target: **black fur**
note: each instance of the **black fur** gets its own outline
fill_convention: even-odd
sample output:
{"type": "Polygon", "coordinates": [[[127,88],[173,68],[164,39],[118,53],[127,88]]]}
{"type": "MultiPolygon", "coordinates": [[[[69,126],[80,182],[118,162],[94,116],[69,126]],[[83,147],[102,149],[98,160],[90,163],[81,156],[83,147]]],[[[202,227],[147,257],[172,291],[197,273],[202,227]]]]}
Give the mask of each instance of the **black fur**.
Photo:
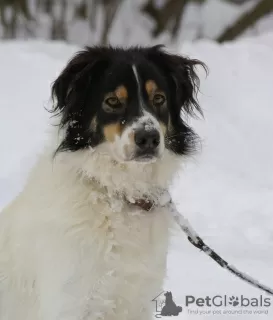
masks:
{"type": "Polygon", "coordinates": [[[137,90],[136,83],[132,70],[132,65],[136,66],[140,76],[142,86],[144,82],[150,79],[155,80],[166,94],[167,100],[167,108],[157,111],[150,106],[143,88],[143,94],[146,108],[168,127],[165,139],[166,147],[178,154],[184,155],[195,149],[196,136],[192,130],[184,121],[183,115],[189,115],[193,116],[196,112],[203,115],[196,99],[196,95],[199,85],[199,80],[195,71],[197,65],[205,66],[202,62],[166,53],[160,45],[152,47],[133,47],[128,49],[105,47],[87,47],[73,58],[53,84],[52,94],[55,104],[53,110],[55,114],[61,114],[61,121],[60,126],[65,128],[66,134],[64,139],[57,151],[67,150],[74,151],[89,147],[94,147],[104,140],[103,127],[108,124],[117,122],[128,124],[139,115],[140,109],[137,97],[137,90]],[[118,85],[125,85],[129,92],[128,104],[123,113],[108,113],[103,110],[102,105],[105,93],[115,89],[118,85]],[[97,125],[95,129],[90,129],[90,124],[95,115],[97,119],[97,125]],[[169,126],[169,117],[172,122],[169,126]]]}

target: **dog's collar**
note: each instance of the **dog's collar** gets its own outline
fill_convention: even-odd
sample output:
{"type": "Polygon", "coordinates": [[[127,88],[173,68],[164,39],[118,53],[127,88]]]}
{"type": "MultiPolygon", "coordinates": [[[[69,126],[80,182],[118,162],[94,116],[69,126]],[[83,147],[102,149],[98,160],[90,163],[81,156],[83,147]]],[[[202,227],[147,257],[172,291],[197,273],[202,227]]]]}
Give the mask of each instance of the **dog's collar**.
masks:
{"type": "MultiPolygon", "coordinates": [[[[130,205],[135,206],[143,210],[148,212],[152,210],[153,208],[158,207],[162,207],[166,205],[171,202],[171,198],[169,193],[168,190],[164,189],[158,189],[154,197],[150,197],[145,195],[142,196],[144,197],[133,198],[129,198],[124,195],[119,194],[121,195],[116,194],[116,196],[123,198],[126,203],[130,205]]],[[[92,182],[99,186],[105,191],[107,191],[107,187],[105,187],[101,186],[99,182],[96,179],[92,178],[92,182]]]]}
{"type": "Polygon", "coordinates": [[[145,211],[151,211],[154,206],[155,208],[155,201],[145,198],[141,198],[143,199],[137,199],[132,202],[127,199],[125,200],[131,205],[133,205],[140,208],[145,211]]]}
{"type": "Polygon", "coordinates": [[[160,195],[158,195],[158,197],[157,201],[154,200],[147,197],[146,197],[135,199],[131,201],[126,198],[125,198],[128,204],[136,206],[143,210],[148,212],[152,210],[153,208],[158,207],[162,207],[170,203],[171,203],[171,198],[169,192],[166,190],[161,190],[160,195]]]}

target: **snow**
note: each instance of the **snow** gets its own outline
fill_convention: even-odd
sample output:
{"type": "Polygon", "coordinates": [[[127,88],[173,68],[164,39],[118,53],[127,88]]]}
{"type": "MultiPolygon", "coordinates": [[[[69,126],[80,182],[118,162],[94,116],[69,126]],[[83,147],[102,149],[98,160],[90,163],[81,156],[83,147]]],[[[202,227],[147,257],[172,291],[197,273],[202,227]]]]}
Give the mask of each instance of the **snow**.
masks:
{"type": "MultiPolygon", "coordinates": [[[[173,197],[177,202],[179,208],[206,242],[232,264],[264,283],[273,286],[273,239],[272,200],[273,178],[272,172],[273,152],[270,143],[273,133],[272,118],[273,48],[273,33],[254,39],[245,39],[235,43],[226,44],[221,46],[212,42],[202,41],[194,45],[183,45],[183,52],[206,62],[210,69],[210,73],[207,79],[203,76],[201,82],[200,102],[205,111],[205,121],[193,121],[203,141],[203,151],[189,163],[183,173],[181,173],[173,188],[173,197]]],[[[235,278],[212,261],[185,242],[183,234],[176,236],[169,261],[169,276],[166,286],[176,294],[183,304],[185,295],[190,294],[200,297],[204,296],[241,294],[254,297],[260,294],[257,290],[235,278]]],[[[207,315],[206,319],[221,319],[225,316],[207,315]]],[[[190,320],[195,317],[190,315],[190,320]]],[[[237,316],[242,319],[242,314],[237,316]]]]}
{"type": "MultiPolygon", "coordinates": [[[[184,43],[180,52],[204,61],[209,66],[210,72],[208,78],[200,69],[201,85],[200,102],[204,110],[205,118],[191,121],[203,140],[202,149],[198,154],[188,160],[183,169],[177,176],[172,187],[172,196],[179,209],[190,222],[206,243],[230,263],[268,286],[273,287],[273,221],[272,216],[273,164],[273,149],[271,145],[273,133],[272,118],[273,84],[273,32],[254,38],[244,38],[239,41],[222,45],[203,40],[196,43],[184,43]]],[[[23,186],[28,172],[48,138],[50,118],[44,107],[49,108],[50,85],[70,57],[79,48],[59,43],[30,41],[0,43],[0,108],[1,112],[0,125],[0,209],[15,197],[23,186]]],[[[165,285],[165,290],[172,291],[176,304],[183,306],[183,312],[175,319],[222,319],[231,317],[243,320],[272,318],[273,307],[261,309],[269,310],[269,314],[259,315],[215,315],[211,314],[199,315],[189,314],[185,302],[185,295],[192,295],[196,298],[217,295],[259,297],[261,292],[231,275],[190,244],[178,227],[174,234],[168,261],[168,275],[165,285]]],[[[223,308],[189,307],[193,310],[215,311],[223,308]]],[[[230,308],[225,310],[242,310],[237,307],[230,308]]],[[[257,310],[253,306],[247,310],[257,310]]]]}

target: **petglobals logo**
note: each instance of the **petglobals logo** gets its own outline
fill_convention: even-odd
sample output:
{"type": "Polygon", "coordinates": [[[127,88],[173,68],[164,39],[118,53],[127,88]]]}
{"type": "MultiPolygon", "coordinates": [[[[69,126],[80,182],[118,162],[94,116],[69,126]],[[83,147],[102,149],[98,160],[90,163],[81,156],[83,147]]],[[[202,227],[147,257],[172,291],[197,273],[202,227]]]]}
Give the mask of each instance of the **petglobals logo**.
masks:
{"type": "Polygon", "coordinates": [[[155,303],[155,317],[158,318],[174,316],[178,317],[179,315],[183,310],[182,306],[178,305],[175,301],[173,295],[171,291],[168,291],[164,292],[164,291],[159,294],[151,301],[155,303]]]}
{"type": "Polygon", "coordinates": [[[243,295],[237,296],[218,295],[210,297],[211,296],[201,297],[196,297],[188,294],[185,298],[185,306],[188,307],[192,306],[197,307],[253,307],[270,307],[272,302],[271,303],[271,298],[265,297],[261,295],[258,297],[247,297],[243,295]]]}

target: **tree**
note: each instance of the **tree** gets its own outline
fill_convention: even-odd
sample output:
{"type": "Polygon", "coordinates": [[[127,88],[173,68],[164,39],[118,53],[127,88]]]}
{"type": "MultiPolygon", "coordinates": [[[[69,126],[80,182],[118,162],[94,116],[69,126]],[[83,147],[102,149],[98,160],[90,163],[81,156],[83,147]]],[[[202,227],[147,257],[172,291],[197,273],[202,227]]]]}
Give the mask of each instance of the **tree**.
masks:
{"type": "Polygon", "coordinates": [[[155,23],[155,27],[152,33],[153,37],[156,37],[162,33],[168,26],[170,21],[174,22],[172,33],[173,37],[177,34],[179,30],[179,26],[183,15],[183,12],[189,0],[183,0],[179,1],[175,0],[168,0],[162,8],[158,9],[155,4],[153,0],[149,0],[143,7],[141,11],[146,14],[152,19],[153,19],[155,23]]]}
{"type": "MultiPolygon", "coordinates": [[[[47,15],[47,33],[52,40],[68,40],[68,17],[87,21],[91,32],[95,31],[96,28],[100,28],[101,33],[99,43],[106,45],[109,41],[109,35],[114,22],[118,16],[118,12],[124,0],[0,0],[0,33],[2,31],[2,37],[6,39],[16,38],[23,33],[31,36],[35,36],[37,31],[36,27],[39,23],[39,19],[41,15],[47,15]],[[98,23],[98,14],[104,18],[98,23]]],[[[191,2],[199,3],[200,10],[202,9],[201,5],[208,0],[165,0],[161,7],[157,7],[157,0],[146,0],[139,10],[150,18],[154,23],[154,27],[151,32],[152,37],[156,37],[166,31],[170,34],[173,40],[175,40],[180,30],[187,7],[191,2]]],[[[273,11],[273,0],[256,0],[257,4],[248,12],[244,14],[235,22],[233,26],[228,27],[217,39],[220,42],[234,39],[244,32],[248,28],[252,26],[257,20],[273,11]]],[[[237,5],[241,5],[249,0],[218,0],[229,2],[237,5]]],[[[199,38],[203,37],[202,31],[203,25],[200,25],[199,38]]],[[[136,1],[134,0],[125,0],[128,1],[136,1]]]]}
{"type": "Polygon", "coordinates": [[[104,21],[103,30],[101,36],[101,44],[105,44],[104,45],[108,44],[108,38],[109,32],[112,26],[114,19],[123,0],[101,0],[103,8],[104,14],[104,21]]]}
{"type": "Polygon", "coordinates": [[[32,20],[32,17],[30,13],[28,0],[0,0],[0,18],[3,28],[3,37],[6,39],[16,38],[16,35],[19,16],[26,20],[32,20]],[[9,18],[7,14],[7,9],[10,9],[10,13],[9,18]]]}
{"type": "Polygon", "coordinates": [[[67,38],[67,24],[66,20],[67,8],[67,0],[59,0],[58,6],[59,4],[60,8],[58,16],[55,9],[54,11],[54,6],[51,5],[48,9],[51,10],[52,23],[51,28],[51,39],[54,40],[66,40],[67,38]]]}
{"type": "Polygon", "coordinates": [[[89,22],[90,28],[94,30],[96,27],[96,15],[98,12],[99,7],[102,8],[104,18],[102,30],[100,43],[106,45],[108,42],[109,33],[113,24],[114,20],[123,1],[124,0],[87,0],[83,0],[80,4],[76,6],[75,11],[75,15],[83,19],[87,19],[89,22]]]}
{"type": "Polygon", "coordinates": [[[228,41],[233,40],[236,38],[253,25],[261,18],[273,12],[273,0],[261,0],[261,1],[248,12],[247,12],[240,17],[233,25],[229,27],[218,37],[217,41],[221,43],[225,41],[228,41]]]}

